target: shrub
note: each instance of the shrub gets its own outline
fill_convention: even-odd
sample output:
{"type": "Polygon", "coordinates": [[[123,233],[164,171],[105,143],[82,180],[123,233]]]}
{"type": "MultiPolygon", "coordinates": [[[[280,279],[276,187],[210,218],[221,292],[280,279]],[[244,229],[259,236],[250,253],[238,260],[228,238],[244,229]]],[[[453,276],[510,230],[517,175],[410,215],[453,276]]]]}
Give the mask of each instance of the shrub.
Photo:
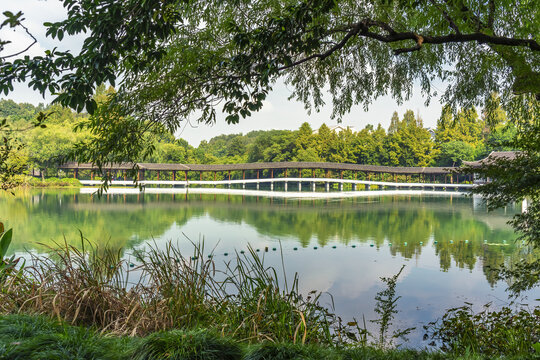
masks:
{"type": "Polygon", "coordinates": [[[540,307],[531,310],[524,308],[515,310],[505,306],[499,311],[490,311],[488,303],[484,310],[478,313],[474,312],[470,303],[465,306],[451,309],[447,311],[440,321],[432,323],[425,327],[427,331],[425,338],[432,338],[432,346],[439,346],[442,350],[456,355],[475,354],[481,354],[491,356],[499,356],[503,355],[529,357],[536,355],[540,358],[540,354],[535,351],[536,344],[540,343],[540,307]]]}

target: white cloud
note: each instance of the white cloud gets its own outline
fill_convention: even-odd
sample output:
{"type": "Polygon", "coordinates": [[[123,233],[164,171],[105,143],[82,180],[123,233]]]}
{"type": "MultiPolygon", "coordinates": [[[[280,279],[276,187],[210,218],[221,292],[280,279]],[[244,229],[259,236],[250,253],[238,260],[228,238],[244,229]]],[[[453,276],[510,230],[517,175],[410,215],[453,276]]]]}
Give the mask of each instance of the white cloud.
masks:
{"type": "Polygon", "coordinates": [[[261,113],[270,113],[274,111],[274,108],[272,102],[265,100],[263,102],[263,108],[261,109],[261,113]]]}

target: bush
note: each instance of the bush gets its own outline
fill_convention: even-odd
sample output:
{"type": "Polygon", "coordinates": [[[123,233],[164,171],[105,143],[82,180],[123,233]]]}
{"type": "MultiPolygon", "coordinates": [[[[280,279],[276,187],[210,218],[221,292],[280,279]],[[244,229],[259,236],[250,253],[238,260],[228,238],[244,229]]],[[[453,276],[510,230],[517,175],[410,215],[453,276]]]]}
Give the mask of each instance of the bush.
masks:
{"type": "Polygon", "coordinates": [[[134,352],[133,360],[159,360],[163,359],[174,360],[238,360],[242,359],[242,350],[239,345],[230,339],[218,336],[206,331],[193,331],[187,332],[174,330],[172,331],[155,333],[143,339],[134,352]]]}
{"type": "Polygon", "coordinates": [[[429,337],[433,340],[432,345],[440,347],[443,351],[457,355],[476,354],[491,356],[499,356],[503,355],[528,358],[535,355],[540,359],[540,354],[536,349],[540,340],[540,307],[531,310],[524,308],[516,310],[504,306],[500,311],[489,311],[489,305],[482,311],[478,313],[474,312],[471,305],[460,307],[448,310],[440,321],[432,323],[426,327],[427,332],[425,338],[429,337]]]}

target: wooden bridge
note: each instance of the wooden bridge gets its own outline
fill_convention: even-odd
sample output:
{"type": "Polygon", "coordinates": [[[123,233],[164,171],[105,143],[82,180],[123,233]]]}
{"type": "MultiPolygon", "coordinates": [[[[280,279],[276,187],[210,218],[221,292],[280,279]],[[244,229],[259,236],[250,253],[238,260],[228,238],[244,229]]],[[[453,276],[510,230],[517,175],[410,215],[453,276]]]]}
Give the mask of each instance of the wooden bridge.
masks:
{"type": "Polygon", "coordinates": [[[193,187],[198,186],[248,188],[259,190],[262,185],[273,190],[276,184],[286,191],[295,190],[302,191],[302,189],[316,191],[317,186],[324,186],[325,191],[330,191],[331,185],[336,183],[341,191],[346,188],[354,191],[361,187],[367,190],[375,186],[380,189],[467,189],[472,187],[473,179],[471,175],[458,174],[457,168],[429,167],[398,167],[320,162],[279,162],[277,163],[216,164],[173,164],[133,163],[112,164],[99,168],[89,163],[67,163],[59,167],[67,172],[73,172],[73,177],[78,178],[84,186],[95,186],[102,182],[94,176],[109,177],[111,186],[133,186],[136,182],[142,186],[177,187],[193,187]],[[128,179],[130,173],[136,175],[128,179]]]}

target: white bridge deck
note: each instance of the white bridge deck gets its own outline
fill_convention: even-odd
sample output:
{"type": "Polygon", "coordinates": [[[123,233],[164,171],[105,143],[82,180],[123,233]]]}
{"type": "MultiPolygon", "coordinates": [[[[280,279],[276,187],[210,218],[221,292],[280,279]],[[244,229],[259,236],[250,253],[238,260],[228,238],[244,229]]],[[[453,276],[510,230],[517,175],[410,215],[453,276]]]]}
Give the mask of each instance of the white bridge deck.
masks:
{"type": "MultiPolygon", "coordinates": [[[[224,185],[229,187],[232,185],[242,185],[243,189],[248,184],[255,184],[258,190],[260,184],[269,184],[272,191],[275,183],[284,183],[285,191],[287,191],[288,185],[292,185],[296,184],[300,191],[304,185],[309,184],[314,191],[317,184],[324,184],[328,192],[330,184],[340,184],[340,190],[343,190],[343,184],[351,184],[354,191],[358,185],[365,185],[367,190],[372,186],[387,188],[409,188],[432,189],[445,189],[462,190],[474,188],[475,184],[427,183],[408,183],[362,180],[323,178],[262,178],[260,179],[249,179],[227,180],[208,181],[202,180],[175,181],[163,180],[142,180],[137,183],[142,186],[151,185],[163,185],[173,187],[182,187],[199,186],[203,185],[208,186],[214,186],[224,185]]],[[[114,180],[109,183],[113,186],[135,186],[133,181],[114,180]]],[[[102,180],[80,180],[81,184],[87,186],[94,186],[102,184],[102,180]]]]}

